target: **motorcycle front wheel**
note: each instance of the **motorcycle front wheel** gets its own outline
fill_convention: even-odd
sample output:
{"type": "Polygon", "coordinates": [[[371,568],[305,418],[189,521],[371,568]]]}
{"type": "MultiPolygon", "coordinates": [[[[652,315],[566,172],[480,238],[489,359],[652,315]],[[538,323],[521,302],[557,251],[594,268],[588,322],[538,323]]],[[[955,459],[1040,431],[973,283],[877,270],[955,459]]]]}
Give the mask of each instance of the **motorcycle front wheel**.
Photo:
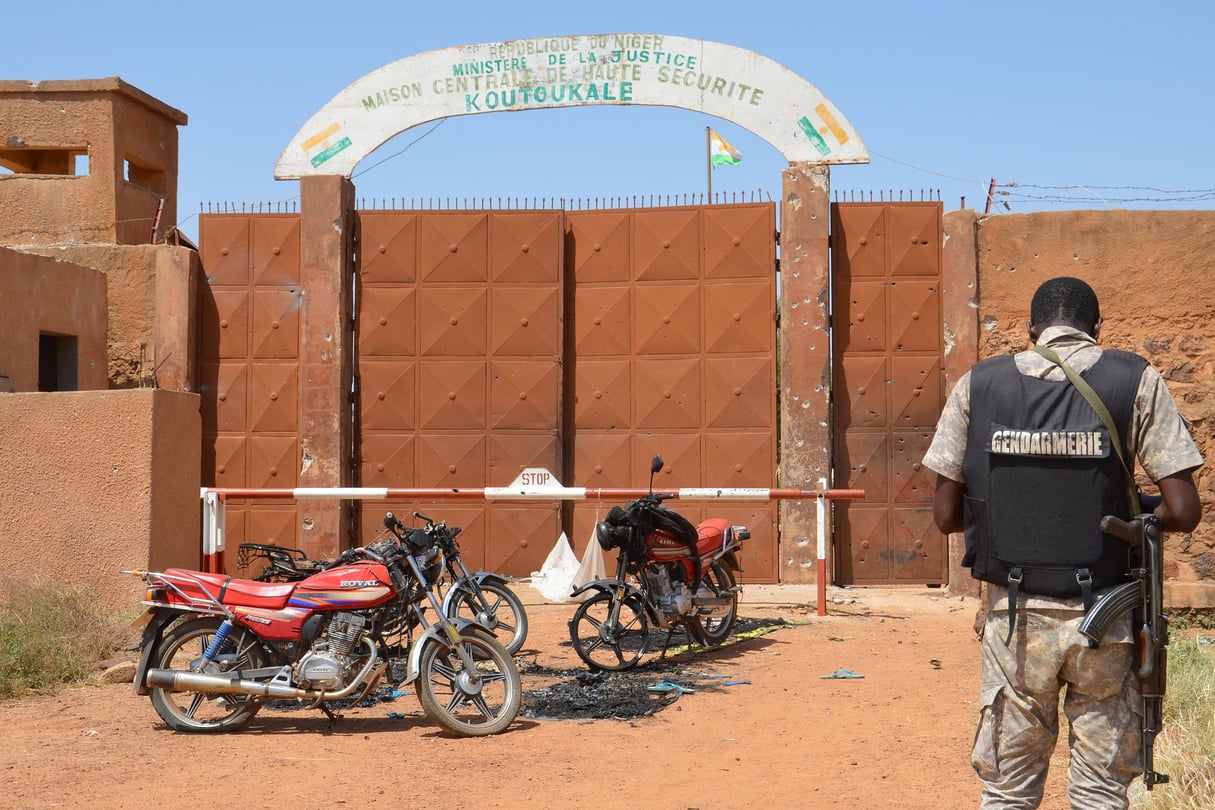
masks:
{"type": "Polygon", "coordinates": [[[725,596],[730,598],[730,603],[724,615],[694,617],[690,629],[699,642],[706,646],[716,646],[726,641],[737,620],[738,593],[734,590],[735,580],[730,566],[718,560],[702,577],[702,586],[706,587],[717,596],[725,596]]]}
{"type": "MultiPolygon", "coordinates": [[[[267,657],[257,637],[245,627],[237,626],[232,629],[215,659],[204,667],[198,669],[202,657],[223,621],[216,617],[203,617],[182,622],[166,634],[156,655],[155,668],[210,674],[229,673],[268,666],[267,657]]],[[[262,707],[262,700],[252,696],[202,693],[193,691],[175,692],[153,687],[150,693],[151,702],[159,715],[169,727],[176,731],[191,732],[230,732],[244,727],[262,707]]]]}
{"type": "Polygon", "coordinates": [[[421,654],[417,688],[419,701],[426,715],[449,731],[464,737],[487,736],[504,731],[514,720],[521,706],[522,699],[521,678],[513,659],[504,646],[487,632],[469,628],[462,633],[460,643],[473,662],[476,671],[466,670],[455,648],[444,640],[433,638],[427,640],[421,654]]]}
{"type": "Polygon", "coordinates": [[[614,619],[612,615],[616,601],[613,593],[601,592],[581,603],[569,623],[572,644],[579,657],[592,669],[615,671],[627,669],[636,665],[645,651],[649,633],[648,623],[644,607],[638,597],[631,595],[626,597],[614,619]]]}
{"type": "Polygon", "coordinates": [[[486,582],[479,585],[472,583],[468,586],[457,584],[457,591],[454,595],[454,615],[447,618],[464,618],[478,623],[495,632],[508,653],[514,655],[522,648],[528,632],[528,618],[521,600],[508,586],[494,582],[486,582]]]}

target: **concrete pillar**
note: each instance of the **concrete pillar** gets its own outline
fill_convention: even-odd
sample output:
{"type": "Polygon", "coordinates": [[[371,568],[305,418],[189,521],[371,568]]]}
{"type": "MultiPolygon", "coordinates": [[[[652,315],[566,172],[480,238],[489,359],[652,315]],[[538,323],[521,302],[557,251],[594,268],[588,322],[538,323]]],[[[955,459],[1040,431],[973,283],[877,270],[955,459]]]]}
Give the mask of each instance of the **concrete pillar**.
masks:
{"type": "MultiPolygon", "coordinates": [[[[353,371],[353,333],[352,322],[354,187],[349,179],[341,176],[317,176],[301,178],[301,329],[299,399],[299,487],[347,487],[352,481],[352,452],[351,383],[353,371]]],[[[300,500],[298,508],[301,544],[311,556],[331,559],[347,544],[349,529],[347,520],[348,502],[325,500],[300,500]]]]}
{"type": "MultiPolygon", "coordinates": [[[[780,401],[781,441],[780,486],[817,489],[821,477],[830,480],[832,440],[829,417],[831,369],[828,323],[829,308],[829,167],[819,164],[795,163],[783,172],[781,209],[780,338],[780,401]]],[[[780,558],[779,575],[781,583],[817,583],[816,503],[812,500],[790,500],[781,502],[780,558]]],[[[832,549],[828,543],[828,580],[832,569],[832,549]]]]}
{"type": "Polygon", "coordinates": [[[168,245],[155,247],[155,311],[153,327],[153,372],[157,387],[165,390],[198,393],[197,379],[198,299],[198,280],[201,265],[198,252],[168,245]]]}
{"type": "MultiPolygon", "coordinates": [[[[978,359],[978,330],[979,294],[977,274],[977,218],[974,210],[964,209],[947,213],[943,217],[943,246],[941,291],[944,347],[943,368],[946,394],[952,391],[958,380],[978,359]]],[[[964,536],[960,532],[949,536],[949,557],[948,590],[950,594],[978,596],[979,584],[960,563],[964,552],[964,536]]]]}

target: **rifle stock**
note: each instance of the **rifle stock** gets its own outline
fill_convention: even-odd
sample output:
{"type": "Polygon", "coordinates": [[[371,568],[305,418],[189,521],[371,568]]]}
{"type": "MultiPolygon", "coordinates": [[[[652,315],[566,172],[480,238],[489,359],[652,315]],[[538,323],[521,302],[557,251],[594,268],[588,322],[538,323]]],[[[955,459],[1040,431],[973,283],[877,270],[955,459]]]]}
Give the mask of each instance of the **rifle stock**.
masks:
{"type": "Polygon", "coordinates": [[[1154,514],[1144,513],[1127,522],[1113,516],[1103,516],[1100,526],[1102,531],[1131,545],[1138,563],[1131,566],[1132,580],[1116,587],[1102,596],[1081,622],[1080,631],[1088,640],[1090,647],[1098,647],[1107,631],[1118,618],[1131,611],[1136,628],[1137,673],[1142,700],[1143,781],[1147,789],[1169,781],[1168,775],[1154,771],[1154,740],[1162,728],[1164,696],[1167,684],[1168,617],[1163,612],[1163,566],[1162,531],[1159,519],[1154,514]]]}

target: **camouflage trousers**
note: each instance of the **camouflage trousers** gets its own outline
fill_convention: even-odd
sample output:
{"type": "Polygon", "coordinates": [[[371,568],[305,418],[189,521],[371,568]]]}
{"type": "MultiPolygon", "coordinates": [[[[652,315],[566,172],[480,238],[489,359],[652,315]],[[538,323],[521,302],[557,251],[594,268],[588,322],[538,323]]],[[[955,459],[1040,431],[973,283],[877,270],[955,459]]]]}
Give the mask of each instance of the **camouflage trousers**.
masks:
{"type": "Polygon", "coordinates": [[[1099,649],[1090,649],[1078,630],[1083,615],[1075,611],[1021,609],[1012,642],[1005,647],[1008,625],[1007,610],[991,610],[984,626],[982,645],[981,711],[972,754],[972,766],[983,782],[982,809],[1005,810],[1039,807],[1059,729],[1059,698],[1063,692],[1062,709],[1068,720],[1070,757],[1068,795],[1073,810],[1123,810],[1128,807],[1127,787],[1142,770],[1139,687],[1132,671],[1134,651],[1128,616],[1116,623],[1099,649]]]}

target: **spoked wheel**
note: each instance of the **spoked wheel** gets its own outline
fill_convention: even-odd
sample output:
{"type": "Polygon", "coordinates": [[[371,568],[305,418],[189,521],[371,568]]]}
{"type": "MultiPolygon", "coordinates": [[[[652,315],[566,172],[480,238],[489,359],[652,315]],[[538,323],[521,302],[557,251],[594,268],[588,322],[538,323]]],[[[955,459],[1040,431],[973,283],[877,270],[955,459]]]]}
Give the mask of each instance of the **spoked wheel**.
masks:
{"type": "MultiPolygon", "coordinates": [[[[173,629],[162,640],[155,666],[162,669],[209,674],[233,673],[268,666],[267,657],[256,636],[247,629],[239,626],[233,628],[226,639],[219,655],[202,669],[196,668],[223,621],[215,616],[188,620],[173,629]]],[[[152,687],[150,694],[151,702],[162,719],[174,730],[190,732],[228,732],[245,726],[261,708],[262,699],[244,695],[218,695],[187,691],[176,692],[152,687]]]]}
{"type": "Polygon", "coordinates": [[[479,585],[480,595],[460,585],[455,595],[454,610],[455,615],[447,618],[464,618],[478,623],[495,632],[497,638],[512,656],[522,648],[528,632],[528,620],[522,601],[508,586],[494,582],[486,582],[479,585]]]}
{"type": "Polygon", "coordinates": [[[723,610],[718,610],[715,615],[695,617],[691,623],[691,629],[699,642],[707,646],[719,645],[726,641],[737,620],[738,593],[735,589],[735,581],[731,568],[719,560],[702,576],[702,585],[712,591],[716,596],[729,598],[729,606],[723,610]]]}
{"type": "Polygon", "coordinates": [[[579,657],[592,669],[617,671],[634,667],[645,652],[649,631],[644,607],[636,596],[629,596],[621,603],[616,618],[612,618],[612,610],[616,601],[612,593],[602,592],[581,603],[569,623],[572,644],[579,657]]]}
{"type": "Polygon", "coordinates": [[[421,654],[419,678],[417,684],[419,701],[427,716],[448,730],[460,736],[486,736],[502,732],[513,722],[520,708],[522,699],[521,678],[512,658],[503,645],[492,636],[480,630],[466,629],[461,635],[461,644],[474,662],[474,670],[466,670],[454,647],[439,639],[429,639],[421,654]]]}

